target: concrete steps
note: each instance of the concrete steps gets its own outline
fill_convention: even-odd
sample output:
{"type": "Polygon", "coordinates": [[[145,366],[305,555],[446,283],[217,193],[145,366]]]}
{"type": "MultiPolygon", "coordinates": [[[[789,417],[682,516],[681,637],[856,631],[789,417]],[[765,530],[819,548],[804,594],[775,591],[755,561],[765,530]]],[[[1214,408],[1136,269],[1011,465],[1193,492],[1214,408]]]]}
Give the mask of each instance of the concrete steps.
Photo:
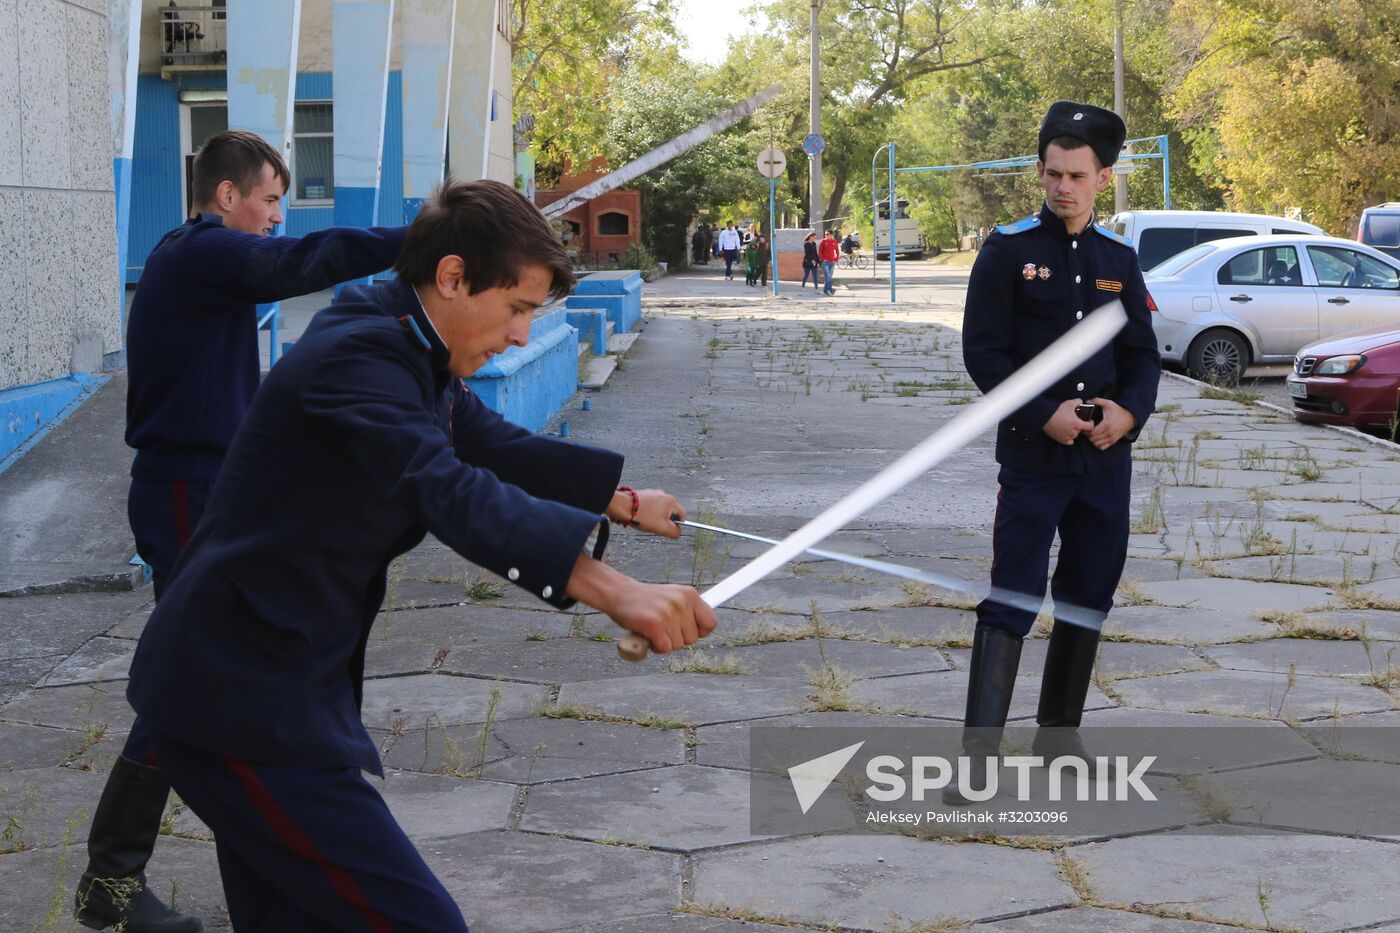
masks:
{"type": "Polygon", "coordinates": [[[595,391],[603,388],[609,378],[616,369],[618,358],[608,355],[589,358],[586,369],[581,376],[579,384],[580,388],[595,391]]]}
{"type": "Polygon", "coordinates": [[[610,335],[607,341],[608,354],[617,356],[624,356],[633,346],[639,335],[636,331],[630,333],[610,335]]]}

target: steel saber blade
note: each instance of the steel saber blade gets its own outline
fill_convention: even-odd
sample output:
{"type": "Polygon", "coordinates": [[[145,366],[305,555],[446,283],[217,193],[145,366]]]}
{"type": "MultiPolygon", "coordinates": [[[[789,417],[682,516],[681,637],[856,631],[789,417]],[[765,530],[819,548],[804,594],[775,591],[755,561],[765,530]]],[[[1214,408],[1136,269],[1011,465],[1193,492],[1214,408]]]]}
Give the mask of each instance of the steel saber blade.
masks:
{"type": "MultiPolygon", "coordinates": [[[[816,548],[807,548],[806,554],[906,579],[927,583],[951,591],[980,598],[988,598],[998,603],[1039,614],[1043,606],[1045,598],[992,586],[982,586],[948,575],[906,565],[816,548]]],[[[1101,630],[1105,614],[1075,605],[1056,602],[1054,606],[1054,616],[1058,620],[1096,631],[1101,630]]],[[[717,526],[686,520],[674,520],[680,525],[761,543],[777,545],[779,540],[717,526]]]]}

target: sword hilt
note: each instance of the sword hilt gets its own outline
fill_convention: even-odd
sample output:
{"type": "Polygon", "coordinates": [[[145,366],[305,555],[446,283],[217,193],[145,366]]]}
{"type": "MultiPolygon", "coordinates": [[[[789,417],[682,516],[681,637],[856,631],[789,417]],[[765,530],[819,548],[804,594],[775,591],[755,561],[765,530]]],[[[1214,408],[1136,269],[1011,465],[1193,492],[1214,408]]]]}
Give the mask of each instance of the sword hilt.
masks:
{"type": "Polygon", "coordinates": [[[643,637],[635,634],[629,634],[618,641],[617,646],[618,653],[621,658],[630,662],[639,662],[646,659],[650,650],[649,642],[643,637]]]}
{"type": "MultiPolygon", "coordinates": [[[[617,641],[617,650],[620,657],[627,661],[636,663],[645,660],[650,652],[650,644],[645,637],[635,634],[630,634],[617,641]]],[[[680,513],[671,513],[670,520],[677,523],[681,521],[680,513]]]]}

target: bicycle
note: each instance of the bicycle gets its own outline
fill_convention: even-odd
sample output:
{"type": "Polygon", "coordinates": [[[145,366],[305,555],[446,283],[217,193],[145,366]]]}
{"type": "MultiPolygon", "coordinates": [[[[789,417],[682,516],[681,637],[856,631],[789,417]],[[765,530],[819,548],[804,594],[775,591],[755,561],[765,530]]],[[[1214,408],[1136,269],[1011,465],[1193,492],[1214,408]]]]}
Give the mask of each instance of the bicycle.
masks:
{"type": "Polygon", "coordinates": [[[840,269],[864,269],[868,267],[870,260],[865,254],[860,251],[854,251],[851,253],[843,253],[838,260],[837,267],[840,269]]]}

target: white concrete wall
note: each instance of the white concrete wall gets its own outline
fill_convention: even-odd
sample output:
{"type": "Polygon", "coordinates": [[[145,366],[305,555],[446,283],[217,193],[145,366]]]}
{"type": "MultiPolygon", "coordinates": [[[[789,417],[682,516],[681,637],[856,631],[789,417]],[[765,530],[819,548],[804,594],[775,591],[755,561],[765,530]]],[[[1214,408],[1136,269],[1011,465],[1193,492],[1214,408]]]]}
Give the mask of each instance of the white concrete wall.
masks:
{"type": "Polygon", "coordinates": [[[107,0],[0,0],[0,135],[0,390],[101,368],[103,354],[120,350],[120,309],[117,304],[115,204],[108,68],[107,0]]]}
{"type": "MultiPolygon", "coordinates": [[[[515,177],[515,158],[513,128],[515,117],[513,112],[511,46],[502,32],[498,31],[495,37],[496,46],[493,79],[494,88],[499,93],[496,119],[491,125],[489,133],[489,157],[487,178],[512,185],[515,177]]],[[[509,33],[510,4],[505,0],[496,0],[501,7],[499,15],[506,24],[505,29],[509,33]]]]}
{"type": "MultiPolygon", "coordinates": [[[[494,35],[495,49],[494,84],[501,95],[497,103],[498,119],[490,125],[488,177],[507,183],[513,183],[515,168],[514,159],[511,48],[510,42],[505,34],[498,32],[494,35]]],[[[303,0],[298,55],[298,71],[303,72],[332,72],[332,0],[303,0]]],[[[158,73],[161,68],[162,37],[158,9],[167,5],[168,0],[143,0],[142,33],[140,68],[141,73],[158,73]]],[[[389,67],[392,72],[401,68],[402,3],[395,5],[389,67]]],[[[480,28],[480,22],[458,22],[458,30],[480,28]]],[[[506,16],[509,11],[509,2],[497,0],[506,16]]]]}

